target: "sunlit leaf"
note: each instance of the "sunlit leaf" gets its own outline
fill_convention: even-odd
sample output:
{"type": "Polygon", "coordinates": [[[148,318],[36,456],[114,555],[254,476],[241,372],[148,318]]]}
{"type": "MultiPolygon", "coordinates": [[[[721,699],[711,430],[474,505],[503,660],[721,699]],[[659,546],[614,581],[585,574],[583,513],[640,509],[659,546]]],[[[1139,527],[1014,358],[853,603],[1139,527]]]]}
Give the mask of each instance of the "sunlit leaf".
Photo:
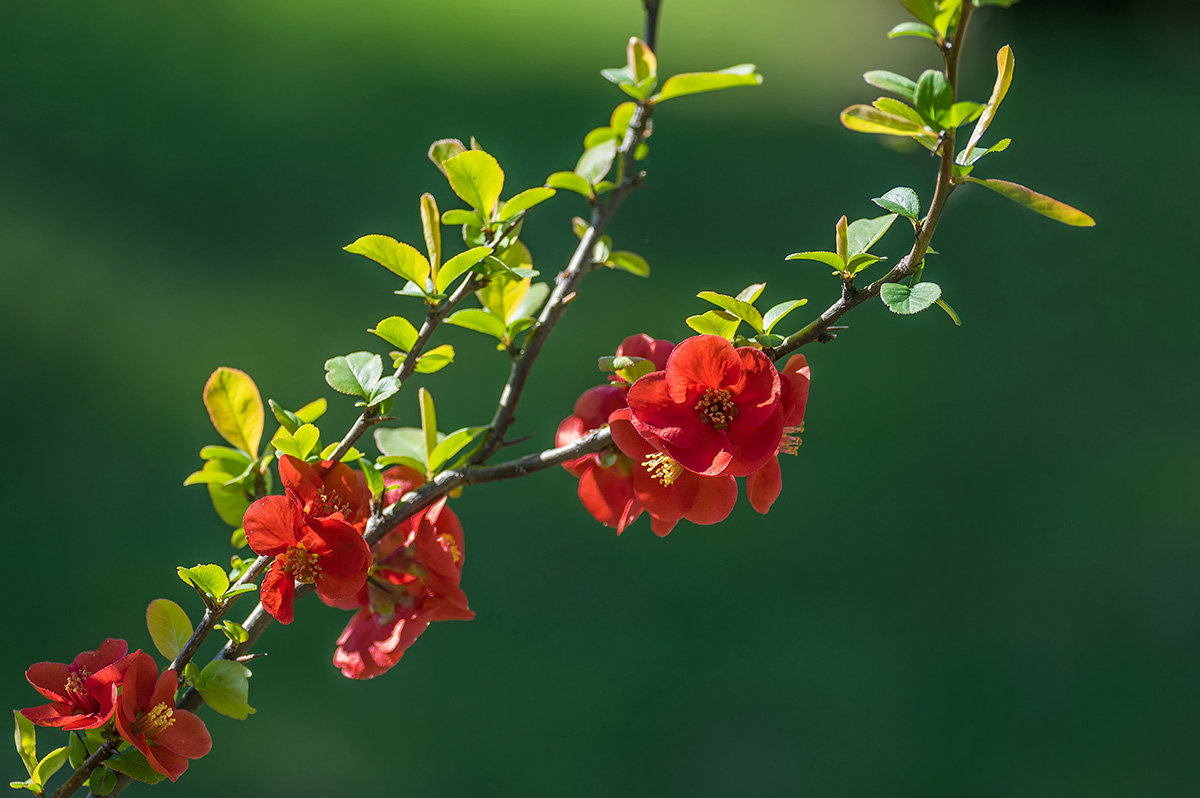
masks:
{"type": "Polygon", "coordinates": [[[487,256],[493,252],[492,248],[487,246],[481,246],[472,248],[449,259],[442,267],[438,274],[435,285],[436,289],[440,292],[446,292],[456,279],[469,270],[487,256]]]}
{"type": "Polygon", "coordinates": [[[397,275],[421,287],[425,286],[431,268],[428,259],[413,247],[388,236],[372,234],[360,238],[343,248],[345,251],[364,256],[378,263],[397,275]]]}
{"type": "Polygon", "coordinates": [[[590,148],[584,152],[577,163],[574,172],[591,185],[595,184],[607,175],[611,168],[616,155],[618,145],[615,140],[609,140],[590,148]]]}
{"type": "Polygon", "coordinates": [[[902,315],[908,315],[920,312],[933,305],[941,297],[941,288],[936,283],[922,282],[914,286],[910,286],[904,283],[884,283],[880,289],[880,297],[892,312],[902,315]]]}
{"type": "Polygon", "coordinates": [[[753,305],[735,298],[709,291],[702,291],[696,296],[713,304],[740,319],[748,323],[759,333],[763,332],[763,320],[761,314],[753,305]]]}
{"type": "Polygon", "coordinates": [[[650,267],[646,260],[638,254],[627,251],[615,251],[610,254],[607,262],[614,268],[622,270],[641,277],[648,277],[650,273],[650,267]]]}
{"type": "Polygon", "coordinates": [[[545,187],[535,187],[523,191],[506,201],[500,210],[499,219],[503,221],[512,218],[521,212],[529,209],[555,195],[554,189],[545,187]]]}
{"type": "Polygon", "coordinates": [[[219,602],[225,594],[229,587],[229,580],[224,568],[214,564],[209,564],[186,568],[182,566],[177,567],[177,571],[181,580],[194,587],[213,600],[219,602]]]}
{"type": "Polygon", "coordinates": [[[594,197],[592,186],[587,180],[574,172],[559,171],[552,174],[547,178],[545,185],[550,188],[572,191],[590,200],[594,197]]]}
{"type": "Polygon", "coordinates": [[[425,462],[429,464],[429,456],[435,449],[439,441],[435,406],[432,394],[422,386],[418,391],[421,425],[424,442],[425,462]]]}
{"type": "Polygon", "coordinates": [[[808,299],[797,299],[779,303],[768,310],[763,316],[763,322],[764,332],[770,333],[776,324],[796,308],[801,306],[807,303],[808,299]]]}
{"type": "Polygon", "coordinates": [[[491,219],[504,185],[504,174],[495,158],[482,150],[470,150],[444,161],[443,166],[452,189],[460,198],[477,211],[486,219],[491,219]]]}
{"type": "Polygon", "coordinates": [[[260,394],[254,382],[245,372],[229,367],[219,367],[210,376],[203,389],[203,400],[215,430],[230,444],[255,457],[261,441],[265,416],[264,408],[260,394]]]}
{"type": "Polygon", "coordinates": [[[756,283],[748,286],[736,295],[735,299],[752,304],[756,302],[765,288],[765,283],[756,283]]]}
{"type": "Polygon", "coordinates": [[[379,355],[363,351],[328,359],[325,364],[327,382],[334,390],[347,395],[366,397],[382,375],[382,362],[379,355]]]}
{"type": "Polygon", "coordinates": [[[785,259],[788,260],[810,260],[819,262],[824,264],[839,272],[843,271],[846,266],[845,261],[835,253],[823,251],[807,251],[789,254],[785,259]]]}
{"type": "Polygon", "coordinates": [[[711,334],[732,340],[741,321],[737,317],[723,310],[713,310],[702,314],[689,317],[685,320],[688,326],[699,334],[711,334]]]}
{"type": "Polygon", "coordinates": [[[428,152],[428,156],[438,169],[445,174],[444,162],[449,159],[458,155],[466,151],[465,145],[460,141],[456,139],[444,139],[433,142],[428,152]]]}
{"type": "Polygon", "coordinates": [[[882,90],[891,92],[911,102],[914,100],[917,82],[896,73],[884,70],[873,70],[864,73],[863,78],[866,83],[882,90]]]}
{"type": "Polygon", "coordinates": [[[1015,62],[1011,47],[1006,45],[997,52],[997,76],[992,93],[981,114],[964,149],[970,153],[990,125],[1000,104],[1006,95],[1011,83],[1015,62]]]}
{"type": "Polygon", "coordinates": [[[741,64],[713,72],[685,73],[672,76],[665,81],[661,91],[651,99],[655,102],[660,102],[686,95],[735,87],[760,85],[763,80],[753,64],[741,64]]]}
{"type": "Polygon", "coordinates": [[[856,256],[866,252],[886,233],[898,216],[893,213],[870,219],[858,219],[847,227],[847,259],[851,259],[856,256]]]}
{"type": "Polygon", "coordinates": [[[964,148],[958,155],[955,162],[959,165],[968,167],[974,164],[984,156],[990,153],[1003,151],[1007,149],[1011,143],[1011,139],[1006,138],[1000,140],[996,144],[989,148],[984,148],[974,147],[969,152],[964,148]]]}
{"type": "Polygon", "coordinates": [[[486,431],[487,427],[471,427],[457,430],[449,434],[438,443],[429,456],[429,471],[436,474],[463,449],[469,445],[486,431]]]}
{"type": "Polygon", "coordinates": [[[906,118],[882,111],[872,106],[860,104],[846,108],[841,112],[840,120],[845,127],[856,132],[901,136],[910,136],[923,132],[925,126],[916,124],[906,118]]]}
{"type": "Polygon", "coordinates": [[[148,604],[146,615],[147,629],[156,648],[167,660],[172,661],[178,656],[192,635],[193,627],[185,611],[176,603],[168,599],[155,599],[148,604]]]}
{"type": "Polygon", "coordinates": [[[416,373],[434,373],[453,363],[455,356],[454,347],[448,344],[443,344],[429,350],[419,357],[415,369],[416,373]]]}
{"type": "Polygon", "coordinates": [[[397,316],[390,316],[377,323],[376,327],[368,330],[400,350],[407,352],[417,340],[418,332],[414,326],[407,319],[397,316]]]}
{"type": "Polygon", "coordinates": [[[203,668],[198,689],[205,702],[216,711],[231,718],[242,720],[257,711],[247,703],[248,691],[248,680],[251,675],[250,669],[243,664],[226,659],[215,659],[203,668]]]}
{"type": "Polygon", "coordinates": [[[913,189],[906,187],[897,187],[888,191],[882,196],[871,200],[876,204],[888,211],[898,214],[915,221],[920,217],[920,207],[918,195],[913,189]]]}
{"type": "Polygon", "coordinates": [[[984,186],[1037,213],[1071,226],[1090,227],[1095,225],[1094,219],[1082,211],[1067,204],[1013,182],[997,179],[980,179],[968,176],[967,181],[984,186]]]}
{"type": "Polygon", "coordinates": [[[937,35],[931,27],[925,24],[917,22],[904,22],[893,27],[887,34],[888,38],[895,38],[905,36],[917,36],[926,38],[935,41],[937,40],[937,35]]]}

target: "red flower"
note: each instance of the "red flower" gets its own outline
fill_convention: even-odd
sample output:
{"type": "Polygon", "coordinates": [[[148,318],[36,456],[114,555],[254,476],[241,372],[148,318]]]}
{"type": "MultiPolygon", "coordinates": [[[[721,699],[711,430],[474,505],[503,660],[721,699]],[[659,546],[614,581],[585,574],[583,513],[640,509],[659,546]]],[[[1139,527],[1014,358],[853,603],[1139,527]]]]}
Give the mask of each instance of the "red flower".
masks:
{"type": "Polygon", "coordinates": [[[392,668],[402,657],[405,651],[433,621],[474,618],[460,585],[464,554],[463,531],[454,513],[445,506],[444,497],[430,507],[410,518],[383,538],[377,550],[378,561],[358,597],[360,608],[338,639],[333,661],[345,676],[356,679],[374,678],[392,668]]]}
{"type": "Polygon", "coordinates": [[[154,769],[174,782],[186,771],[189,759],[198,759],[211,750],[211,738],[205,725],[194,713],[176,708],[175,701],[178,679],[174,670],[168,670],[159,677],[153,657],[139,651],[131,656],[131,662],[125,675],[115,717],[117,729],[122,737],[140,751],[154,769]]]}
{"type": "Polygon", "coordinates": [[[637,431],[689,471],[707,475],[726,473],[735,476],[749,475],[763,466],[774,453],[782,433],[782,408],[779,400],[781,389],[779,375],[768,357],[752,347],[735,348],[721,336],[703,335],[687,339],[673,350],[664,370],[643,376],[628,391],[631,420],[637,431]]]}
{"type": "Polygon", "coordinates": [[[782,490],[782,481],[778,458],[779,453],[795,454],[800,443],[798,433],[803,431],[803,422],[810,385],[810,369],[804,355],[795,355],[790,358],[781,372],[781,402],[783,409],[784,433],[775,453],[763,467],[748,476],[747,483],[747,493],[754,510],[766,514],[782,490]]]}
{"type": "Polygon", "coordinates": [[[635,496],[650,515],[654,533],[665,537],[682,517],[701,525],[715,524],[725,519],[736,503],[737,489],[735,479],[729,475],[706,476],[689,471],[640,435],[631,422],[631,409],[623,408],[612,413],[609,422],[614,442],[633,465],[632,479],[635,496]]]}
{"type": "MultiPolygon", "coordinates": [[[[644,511],[635,494],[633,480],[634,464],[623,453],[611,453],[586,455],[564,463],[564,468],[579,479],[578,494],[582,504],[601,524],[617,530],[619,534],[644,511]]],[[[592,431],[606,425],[611,412],[626,407],[625,396],[630,384],[614,373],[609,384],[589,389],[576,401],[573,414],[560,423],[556,437],[556,445],[561,446],[573,443],[592,431]]],[[[640,334],[627,337],[617,349],[616,355],[641,358],[651,361],[656,369],[663,369],[674,346],[672,342],[640,334]]]]}
{"type": "Polygon", "coordinates": [[[115,710],[119,686],[131,657],[126,657],[127,643],[123,640],[109,638],[103,641],[97,650],[81,652],[70,664],[49,662],[34,663],[26,672],[28,682],[52,703],[22,710],[22,714],[34,724],[51,727],[60,727],[67,731],[97,728],[103,725],[112,717],[115,710]]]}
{"type": "Polygon", "coordinates": [[[262,606],[281,623],[288,624],[293,620],[294,582],[313,583],[317,593],[328,604],[352,596],[362,588],[370,561],[370,551],[360,532],[345,521],[340,511],[326,517],[313,517],[303,512],[302,505],[290,496],[266,496],[253,503],[246,511],[244,525],[248,544],[258,555],[276,556],[260,587],[262,606]]]}
{"type": "Polygon", "coordinates": [[[339,513],[341,518],[354,527],[365,523],[369,510],[370,494],[363,475],[343,462],[321,461],[313,465],[291,456],[285,456],[279,460],[279,475],[287,494],[297,502],[308,517],[329,517],[339,513]]]}

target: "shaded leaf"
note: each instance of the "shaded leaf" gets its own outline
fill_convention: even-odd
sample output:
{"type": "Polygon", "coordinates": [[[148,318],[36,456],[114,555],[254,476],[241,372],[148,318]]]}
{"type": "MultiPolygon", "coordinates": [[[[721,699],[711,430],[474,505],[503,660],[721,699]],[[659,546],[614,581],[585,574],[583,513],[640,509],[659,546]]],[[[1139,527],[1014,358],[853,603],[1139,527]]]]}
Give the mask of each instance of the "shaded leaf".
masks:
{"type": "Polygon", "coordinates": [[[580,158],[574,170],[576,174],[592,185],[595,184],[607,175],[611,168],[619,145],[615,140],[609,140],[587,149],[580,158]]]}
{"type": "Polygon", "coordinates": [[[257,711],[247,703],[248,691],[248,680],[251,675],[250,669],[243,664],[226,659],[216,659],[203,668],[199,682],[198,690],[206,703],[216,711],[231,718],[242,720],[257,711]]]}
{"type": "Polygon", "coordinates": [[[137,748],[130,748],[105,761],[104,766],[116,772],[121,773],[141,782],[149,784],[155,784],[167,777],[152,768],[142,753],[137,748]]]}
{"type": "Polygon", "coordinates": [[[917,36],[926,38],[935,41],[937,40],[937,35],[933,29],[928,25],[917,22],[904,22],[893,27],[887,34],[888,38],[895,38],[903,36],[917,36]]]}
{"type": "Polygon", "coordinates": [[[946,312],[956,326],[961,326],[961,321],[956,313],[943,299],[939,298],[935,303],[946,312]]]}
{"type": "Polygon", "coordinates": [[[942,71],[932,69],[924,71],[918,80],[914,96],[914,104],[918,112],[928,121],[942,127],[948,127],[947,120],[953,101],[953,88],[942,71]]]}
{"type": "Polygon", "coordinates": [[[897,187],[888,191],[882,196],[871,200],[876,204],[892,213],[901,215],[915,221],[919,219],[920,209],[918,194],[912,189],[907,187],[897,187]]]}
{"type": "Polygon", "coordinates": [[[937,284],[925,282],[912,286],[902,283],[886,283],[881,286],[880,297],[892,312],[902,315],[908,315],[920,312],[933,305],[941,297],[941,288],[937,284]]]}
{"type": "Polygon", "coordinates": [[[379,355],[363,351],[328,359],[325,364],[327,383],[336,391],[348,395],[366,398],[382,374],[382,362],[379,355]]]}
{"type": "Polygon", "coordinates": [[[917,83],[907,77],[885,70],[872,70],[863,74],[864,81],[870,85],[895,94],[911,102],[914,100],[917,83]]]}
{"type": "Polygon", "coordinates": [[[847,241],[847,258],[851,259],[855,256],[865,253],[885,234],[898,216],[894,212],[882,216],[870,219],[859,219],[848,226],[846,235],[847,241]]]}

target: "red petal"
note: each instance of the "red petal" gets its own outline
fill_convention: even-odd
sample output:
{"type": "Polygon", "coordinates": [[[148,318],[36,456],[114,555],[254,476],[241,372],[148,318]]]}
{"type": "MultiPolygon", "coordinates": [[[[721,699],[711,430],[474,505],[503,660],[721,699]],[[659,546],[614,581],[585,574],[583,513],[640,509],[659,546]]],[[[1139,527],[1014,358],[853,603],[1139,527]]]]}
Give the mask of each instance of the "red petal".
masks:
{"type": "Polygon", "coordinates": [[[800,425],[803,421],[809,392],[811,371],[804,355],[796,354],[789,359],[780,373],[784,383],[790,387],[786,397],[784,425],[790,427],[800,425]]]}
{"type": "Polygon", "coordinates": [[[293,500],[284,496],[268,496],[259,499],[249,506],[244,517],[244,527],[248,544],[252,550],[259,555],[272,556],[283,553],[297,542],[297,531],[302,521],[300,509],[293,500]]]}
{"type": "Polygon", "coordinates": [[[634,479],[632,474],[623,474],[618,467],[606,468],[597,466],[588,470],[580,477],[578,491],[581,502],[597,521],[606,526],[616,528],[625,512],[628,504],[635,499],[634,492],[634,479]]]}
{"type": "Polygon", "coordinates": [[[90,673],[94,673],[111,664],[127,654],[127,644],[124,640],[109,638],[102,642],[96,650],[83,652],[76,657],[72,664],[76,670],[85,669],[90,673]]]}
{"type": "Polygon", "coordinates": [[[304,461],[286,454],[278,463],[279,476],[284,488],[288,493],[293,495],[300,504],[306,505],[314,499],[320,491],[322,486],[322,480],[318,471],[304,461]]]}
{"type": "Polygon", "coordinates": [[[698,474],[715,475],[726,471],[733,457],[733,451],[730,438],[725,431],[709,427],[704,434],[696,439],[691,446],[685,448],[678,446],[667,440],[662,440],[663,450],[667,453],[686,469],[698,474]]]}
{"type": "Polygon", "coordinates": [[[725,388],[738,382],[742,372],[742,361],[729,341],[719,336],[711,335],[699,335],[685,340],[673,349],[666,366],[665,375],[671,397],[676,403],[689,403],[694,400],[695,389],[714,388],[725,388]]]}
{"type": "Polygon", "coordinates": [[[57,702],[20,710],[21,714],[33,724],[45,727],[60,727],[87,716],[77,714],[72,706],[66,703],[57,702]]]}
{"type": "Polygon", "coordinates": [[[72,703],[66,693],[66,681],[70,673],[70,666],[64,663],[40,662],[32,665],[25,672],[27,680],[35,690],[46,698],[58,702],[68,704],[72,703]]]}
{"type": "Polygon", "coordinates": [[[684,518],[696,524],[709,525],[718,523],[726,519],[737,502],[737,484],[732,476],[723,475],[715,477],[695,477],[700,484],[693,502],[684,514],[684,518]]]}
{"type": "Polygon", "coordinates": [[[310,551],[318,555],[320,570],[315,579],[315,588],[323,598],[334,600],[348,598],[358,592],[363,586],[371,559],[370,549],[363,538],[355,528],[335,517],[312,520],[303,538],[310,551]]]}
{"type": "Polygon", "coordinates": [[[153,743],[189,759],[196,759],[208,754],[212,746],[211,737],[203,721],[190,711],[175,709],[173,713],[173,723],[154,738],[153,743]]]}
{"type": "Polygon", "coordinates": [[[261,584],[260,591],[260,600],[264,609],[278,621],[283,624],[290,624],[293,620],[294,581],[291,576],[283,571],[278,558],[271,565],[261,584]]]}
{"type": "Polygon", "coordinates": [[[130,723],[135,720],[139,712],[149,709],[158,676],[158,669],[153,657],[140,651],[134,654],[122,684],[120,700],[120,711],[130,723]]]}
{"type": "Polygon", "coordinates": [[[331,515],[339,511],[347,523],[353,525],[365,519],[370,501],[370,493],[365,481],[365,477],[357,470],[342,462],[321,461],[319,468],[325,470],[322,479],[321,494],[325,498],[317,502],[311,510],[314,515],[331,515]]]}
{"type": "Polygon", "coordinates": [[[667,381],[666,372],[655,372],[642,377],[630,387],[627,397],[631,414],[630,419],[636,429],[643,437],[654,436],[681,446],[691,446],[704,431],[705,424],[694,410],[694,405],[681,403],[673,397],[667,381]]]}
{"type": "Polygon", "coordinates": [[[414,490],[426,481],[424,475],[406,466],[395,466],[383,472],[384,481],[389,488],[385,493],[383,503],[385,507],[393,504],[400,500],[405,494],[414,490]]]}
{"type": "Polygon", "coordinates": [[[756,511],[765,515],[781,493],[782,487],[781,472],[777,456],[771,458],[763,467],[748,476],[746,487],[748,496],[751,504],[756,511]]]}
{"type": "Polygon", "coordinates": [[[762,468],[777,451],[783,434],[783,407],[777,404],[773,413],[761,423],[753,427],[742,424],[740,415],[728,428],[733,457],[725,473],[735,476],[746,476],[762,468]]]}
{"type": "Polygon", "coordinates": [[[613,440],[621,452],[636,463],[640,462],[656,450],[634,427],[631,421],[631,412],[627,407],[611,414],[608,421],[613,440]]]}
{"type": "Polygon", "coordinates": [[[188,760],[184,757],[174,753],[165,748],[146,744],[145,748],[138,746],[139,750],[142,750],[152,768],[174,782],[185,772],[188,766],[188,760]]]}
{"type": "Polygon", "coordinates": [[[152,697],[146,706],[151,707],[161,703],[171,707],[175,706],[174,697],[179,685],[176,672],[169,668],[160,675],[156,683],[152,697]]]}
{"type": "Polygon", "coordinates": [[[741,378],[729,388],[738,410],[738,415],[735,420],[746,426],[757,426],[771,414],[779,403],[781,388],[780,376],[769,358],[760,351],[749,347],[742,347],[735,351],[742,365],[741,378]]]}
{"type": "Polygon", "coordinates": [[[664,537],[671,532],[678,522],[678,519],[673,519],[663,518],[652,515],[651,527],[654,534],[660,537],[664,537]]]}
{"type": "Polygon", "coordinates": [[[604,425],[607,419],[612,412],[626,406],[625,393],[622,389],[612,385],[603,385],[591,388],[584,392],[575,403],[573,415],[579,418],[584,424],[585,429],[595,429],[604,425]]]}
{"type": "Polygon", "coordinates": [[[621,356],[639,357],[650,360],[654,365],[655,370],[664,370],[667,360],[675,345],[671,341],[660,339],[654,339],[644,334],[627,337],[617,349],[616,355],[621,356]]]}

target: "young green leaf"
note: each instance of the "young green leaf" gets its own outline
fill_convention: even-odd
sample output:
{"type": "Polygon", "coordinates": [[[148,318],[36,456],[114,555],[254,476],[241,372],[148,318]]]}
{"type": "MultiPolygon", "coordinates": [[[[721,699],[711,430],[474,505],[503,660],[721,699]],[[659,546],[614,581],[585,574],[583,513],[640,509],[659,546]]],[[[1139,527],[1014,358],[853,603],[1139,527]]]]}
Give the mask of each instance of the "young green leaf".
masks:
{"type": "Polygon", "coordinates": [[[794,253],[786,256],[785,260],[810,260],[820,262],[832,268],[836,272],[842,272],[846,267],[846,262],[837,254],[833,252],[819,251],[806,251],[794,253]]]}
{"type": "Polygon", "coordinates": [[[844,262],[848,260],[848,225],[846,215],[843,215],[836,224],[835,229],[835,251],[838,257],[844,262]]]}
{"type": "Polygon", "coordinates": [[[432,395],[428,390],[423,387],[418,390],[421,425],[424,441],[425,462],[429,464],[429,456],[436,447],[439,440],[435,407],[432,395]]]}
{"type": "Polygon", "coordinates": [[[797,299],[779,303],[768,310],[763,317],[764,333],[770,333],[776,324],[793,310],[807,303],[807,299],[797,299]]]}
{"type": "Polygon", "coordinates": [[[997,52],[997,76],[992,93],[981,114],[964,149],[970,153],[981,138],[991,123],[1000,104],[1006,95],[1012,79],[1015,62],[1010,46],[1006,45],[997,52]]]}
{"type": "Polygon", "coordinates": [[[434,373],[453,363],[455,356],[454,347],[448,344],[443,344],[429,350],[419,357],[415,368],[415,372],[425,374],[434,373]]]}
{"type": "Polygon", "coordinates": [[[444,174],[446,173],[444,162],[466,151],[466,148],[461,141],[454,139],[443,139],[433,142],[428,152],[428,156],[437,168],[444,174]]]}
{"type": "Polygon", "coordinates": [[[18,711],[14,709],[14,719],[15,723],[14,736],[16,749],[26,768],[27,772],[31,777],[38,761],[36,751],[36,730],[33,724],[18,711]]]}
{"type": "Polygon", "coordinates": [[[229,587],[230,583],[225,571],[222,567],[214,564],[200,565],[189,568],[178,566],[177,572],[181,580],[193,587],[209,598],[216,602],[221,601],[229,587]]]}
{"type": "Polygon", "coordinates": [[[912,286],[902,283],[886,283],[881,286],[880,297],[892,312],[902,315],[914,314],[924,310],[933,305],[941,297],[941,288],[936,284],[928,282],[923,282],[912,286]]]}
{"type": "Polygon", "coordinates": [[[858,132],[909,137],[924,132],[925,127],[900,116],[882,111],[872,106],[860,104],[846,108],[841,112],[840,121],[846,128],[858,132]]]}
{"type": "Polygon", "coordinates": [[[100,767],[93,771],[87,782],[88,789],[94,796],[104,796],[110,794],[116,786],[117,778],[114,772],[104,767],[100,767]]]}
{"type": "Polygon", "coordinates": [[[607,175],[611,168],[616,155],[618,145],[615,140],[608,140],[586,150],[582,155],[577,163],[574,173],[592,185],[594,185],[607,175]]]}
{"type": "Polygon", "coordinates": [[[877,88],[891,92],[911,102],[914,100],[917,83],[908,78],[893,72],[882,70],[873,70],[864,73],[863,78],[866,83],[877,88]]]}
{"type": "Polygon", "coordinates": [[[262,434],[265,415],[260,394],[254,382],[246,373],[232,367],[219,367],[210,376],[203,389],[203,400],[214,428],[226,441],[250,455],[256,457],[262,434]]]}
{"type": "Polygon", "coordinates": [[[477,439],[486,431],[487,427],[470,427],[457,430],[449,434],[438,443],[429,456],[429,474],[435,474],[442,470],[457,454],[477,439]]]}
{"type": "Polygon", "coordinates": [[[491,336],[501,341],[505,341],[506,325],[504,320],[485,310],[474,308],[469,308],[457,311],[445,319],[445,323],[491,336]]]}
{"type": "Polygon", "coordinates": [[[397,275],[423,288],[430,274],[431,267],[428,259],[413,247],[388,236],[372,234],[360,238],[343,248],[347,252],[364,256],[378,263],[397,275]]]}
{"type": "Polygon", "coordinates": [[[147,628],[157,650],[168,660],[174,661],[193,634],[193,627],[186,613],[178,604],[168,599],[155,599],[148,605],[146,615],[147,628]]]}
{"type": "Polygon", "coordinates": [[[289,434],[282,429],[272,438],[271,444],[280,455],[289,455],[302,460],[306,459],[319,443],[319,431],[314,425],[305,424],[297,429],[295,433],[289,434]]]}
{"type": "Polygon", "coordinates": [[[641,83],[653,79],[657,76],[657,60],[654,54],[646,43],[636,37],[632,37],[627,44],[627,66],[635,83],[641,83]]]}
{"type": "Polygon", "coordinates": [[[665,81],[661,91],[651,99],[656,103],[691,94],[742,86],[760,86],[764,78],[756,72],[755,64],[740,64],[714,72],[685,73],[672,76],[665,81]]]}
{"type": "Polygon", "coordinates": [[[948,127],[947,120],[954,100],[954,91],[945,74],[938,70],[931,70],[924,71],[918,80],[914,96],[914,102],[916,109],[924,119],[940,128],[948,127]]]}
{"type": "Polygon", "coordinates": [[[702,291],[696,296],[713,304],[752,326],[756,332],[763,333],[763,318],[757,309],[747,302],[735,298],[709,291],[702,291]]]}
{"type": "Polygon", "coordinates": [[[897,217],[896,213],[892,213],[870,219],[860,219],[849,225],[846,232],[847,246],[847,260],[852,259],[856,256],[865,253],[886,233],[897,217]]]}
{"type": "Polygon", "coordinates": [[[937,13],[937,5],[936,0],[901,0],[901,4],[920,21],[929,25],[933,25],[934,19],[937,13]]]}
{"type": "Polygon", "coordinates": [[[155,784],[167,777],[152,768],[143,754],[137,748],[129,748],[105,761],[104,766],[116,772],[129,776],[138,781],[149,784],[155,784]]]}
{"type": "Polygon", "coordinates": [[[1068,225],[1082,227],[1091,227],[1095,225],[1094,219],[1082,211],[1067,204],[1013,182],[996,179],[982,179],[967,177],[968,181],[984,186],[1021,205],[1035,212],[1068,225]]]}
{"type": "Polygon", "coordinates": [[[913,189],[906,187],[897,187],[888,191],[882,196],[871,200],[876,204],[890,212],[901,215],[913,221],[918,220],[920,215],[920,205],[918,195],[913,189]]]}
{"type": "Polygon", "coordinates": [[[423,232],[432,273],[436,275],[441,262],[441,248],[440,215],[436,201],[432,194],[426,193],[421,196],[420,207],[423,232]]]}
{"type": "Polygon", "coordinates": [[[414,326],[405,318],[397,316],[390,316],[378,322],[376,327],[368,330],[392,345],[405,352],[409,350],[417,340],[418,332],[414,326]]]}
{"type": "MultiPolygon", "coordinates": [[[[231,620],[226,620],[217,626],[225,635],[229,641],[235,645],[238,645],[248,640],[249,635],[247,630],[240,624],[231,620]]],[[[190,667],[194,663],[188,663],[190,667]]]]}
{"type": "Polygon", "coordinates": [[[883,258],[867,253],[860,253],[851,257],[847,264],[846,270],[852,275],[857,274],[883,258]]]}
{"type": "Polygon", "coordinates": [[[484,307],[491,313],[506,324],[513,316],[513,311],[521,302],[529,290],[531,283],[531,278],[517,278],[502,272],[493,276],[486,286],[476,292],[476,296],[484,307]]]}
{"type": "Polygon", "coordinates": [[[553,188],[535,187],[521,192],[505,202],[500,211],[498,218],[502,221],[510,219],[520,213],[529,209],[554,196],[555,192],[553,188]]]}
{"type": "Polygon", "coordinates": [[[940,297],[935,303],[946,312],[956,326],[961,326],[961,322],[958,316],[951,306],[942,299],[940,297]]]}
{"type": "Polygon", "coordinates": [[[453,257],[445,263],[439,272],[434,285],[439,292],[446,292],[456,279],[493,252],[492,248],[487,246],[479,246],[468,250],[453,257]]]}
{"type": "Polygon", "coordinates": [[[314,422],[322,416],[327,410],[327,400],[323,398],[319,398],[298,409],[295,414],[303,423],[310,423],[314,422]]]}
{"type": "Polygon", "coordinates": [[[713,310],[703,314],[691,316],[686,319],[687,326],[700,334],[708,334],[717,335],[728,340],[732,340],[740,324],[740,320],[735,316],[723,310],[713,310]]]}
{"type": "Polygon", "coordinates": [[[590,200],[595,196],[591,184],[585,179],[574,172],[559,171],[552,174],[547,178],[545,185],[549,188],[567,190],[574,192],[590,200]]]}
{"type": "Polygon", "coordinates": [[[619,269],[641,277],[648,277],[650,273],[650,267],[646,260],[638,254],[628,251],[615,251],[610,254],[607,263],[613,268],[619,269]]]}
{"type": "Polygon", "coordinates": [[[735,299],[752,304],[756,302],[765,288],[765,283],[757,283],[748,286],[736,295],[735,299]]]}
{"type": "Polygon", "coordinates": [[[252,675],[250,669],[243,664],[226,659],[215,659],[203,668],[200,681],[203,687],[198,689],[205,702],[216,711],[234,719],[243,720],[257,711],[247,703],[248,691],[248,679],[252,675]]]}
{"type": "Polygon", "coordinates": [[[382,362],[379,355],[364,351],[328,359],[325,364],[327,383],[335,390],[343,394],[366,398],[382,374],[382,362]]]}
{"type": "Polygon", "coordinates": [[[917,22],[904,22],[893,27],[887,34],[888,38],[895,38],[905,36],[917,36],[937,41],[937,34],[931,27],[925,24],[917,22]]]}
{"type": "Polygon", "coordinates": [[[986,149],[977,147],[973,148],[969,151],[965,148],[959,152],[956,158],[956,164],[966,167],[972,166],[985,155],[995,152],[1000,152],[1006,150],[1011,143],[1011,139],[1006,138],[999,141],[991,147],[986,149]]]}
{"type": "Polygon", "coordinates": [[[484,221],[476,212],[465,209],[452,209],[442,213],[442,223],[448,225],[461,225],[472,226],[476,228],[482,228],[484,221]]]}
{"type": "Polygon", "coordinates": [[[492,218],[504,184],[504,174],[495,158],[482,150],[470,150],[449,159],[443,163],[452,190],[464,201],[473,208],[486,220],[492,218]]]}
{"type": "Polygon", "coordinates": [[[975,120],[983,110],[984,106],[978,103],[967,101],[961,101],[953,104],[944,119],[946,128],[956,128],[968,122],[975,120]]]}

